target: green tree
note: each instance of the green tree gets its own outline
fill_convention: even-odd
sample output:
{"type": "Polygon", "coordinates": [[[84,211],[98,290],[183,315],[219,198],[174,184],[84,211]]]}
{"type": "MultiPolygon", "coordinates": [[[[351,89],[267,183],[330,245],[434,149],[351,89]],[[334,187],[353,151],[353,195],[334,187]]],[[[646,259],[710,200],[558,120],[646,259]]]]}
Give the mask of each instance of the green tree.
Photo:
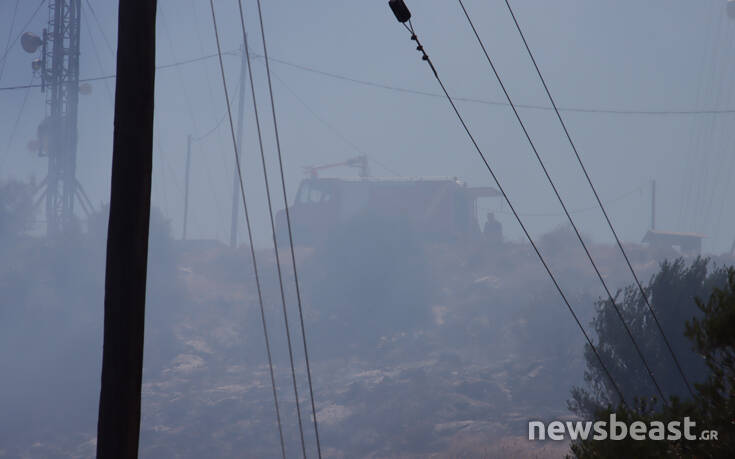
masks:
{"type": "MultiPolygon", "coordinates": [[[[599,382],[592,391],[574,390],[576,409],[580,408],[580,394],[584,393],[588,402],[597,407],[594,411],[594,419],[606,420],[613,411],[619,420],[630,422],[637,421],[650,422],[655,420],[665,423],[674,420],[679,421],[688,416],[697,423],[694,433],[698,438],[694,440],[681,439],[668,441],[656,440],[635,441],[630,439],[615,441],[582,440],[573,442],[571,446],[572,453],[579,458],[656,457],[731,457],[735,441],[735,333],[735,268],[719,269],[702,278],[702,260],[696,260],[689,269],[682,269],[681,263],[674,271],[679,279],[691,269],[700,269],[700,279],[712,281],[720,285],[711,289],[706,302],[698,299],[692,300],[695,310],[691,317],[682,321],[681,326],[684,330],[681,336],[687,338],[693,353],[705,369],[704,375],[695,386],[695,396],[682,401],[673,396],[667,404],[648,403],[645,398],[634,398],[627,407],[622,405],[602,407],[592,394],[605,384],[599,382]],[[702,430],[717,430],[717,441],[700,438],[702,430]],[[720,276],[724,276],[724,281],[720,282],[720,276]]],[[[661,267],[669,273],[678,262],[661,267]]],[[[689,287],[700,285],[696,282],[689,287]]]]}
{"type": "Polygon", "coordinates": [[[696,411],[707,424],[708,428],[718,430],[719,441],[705,442],[699,445],[704,454],[720,457],[731,457],[735,441],[735,268],[729,268],[725,287],[715,289],[707,302],[696,301],[703,314],[703,318],[694,318],[686,323],[686,335],[694,344],[695,350],[704,360],[709,370],[709,375],[705,382],[697,385],[697,396],[695,402],[696,411]]]}
{"type": "MultiPolygon", "coordinates": [[[[714,289],[725,284],[728,270],[721,268],[713,268],[707,258],[697,258],[689,265],[681,258],[672,262],[664,261],[659,271],[644,289],[663,329],[685,374],[691,383],[703,381],[707,375],[707,367],[684,334],[686,321],[703,314],[697,306],[697,298],[707,298],[714,289]]],[[[628,401],[638,398],[650,398],[659,396],[634,347],[609,300],[599,300],[597,313],[592,323],[597,337],[596,347],[607,367],[628,401]]],[[[616,303],[652,370],[665,396],[690,397],[688,390],[637,286],[629,286],[616,294],[616,303]]],[[[617,393],[590,347],[585,345],[586,370],[585,377],[586,387],[573,387],[570,408],[580,415],[590,415],[602,408],[619,403],[617,393]]]]}

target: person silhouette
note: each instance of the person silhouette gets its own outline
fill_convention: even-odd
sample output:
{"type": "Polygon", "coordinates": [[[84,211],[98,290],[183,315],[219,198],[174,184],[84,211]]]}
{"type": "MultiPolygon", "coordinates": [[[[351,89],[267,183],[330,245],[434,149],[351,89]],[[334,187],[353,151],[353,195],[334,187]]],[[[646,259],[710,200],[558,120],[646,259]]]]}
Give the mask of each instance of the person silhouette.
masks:
{"type": "Polygon", "coordinates": [[[502,225],[495,217],[494,213],[488,212],[486,221],[483,229],[483,233],[485,238],[489,243],[494,244],[498,244],[502,243],[502,225]]]}

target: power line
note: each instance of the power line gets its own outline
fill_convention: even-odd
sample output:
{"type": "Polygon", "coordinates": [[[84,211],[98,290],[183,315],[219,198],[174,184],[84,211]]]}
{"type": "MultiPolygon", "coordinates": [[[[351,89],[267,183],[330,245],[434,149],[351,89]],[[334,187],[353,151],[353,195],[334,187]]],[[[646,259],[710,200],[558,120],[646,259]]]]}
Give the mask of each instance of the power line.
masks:
{"type": "MultiPolygon", "coordinates": [[[[672,347],[642,286],[617,233],[594,185],[563,119],[551,94],[547,84],[543,76],[508,0],[504,1],[517,29],[541,82],[558,118],[566,137],[591,189],[600,208],[633,277],[661,335],[692,398],[694,398],[694,393],[688,380],[672,347]]],[[[462,0],[458,0],[464,9],[462,0]]],[[[478,40],[481,38],[476,33],[478,40]]],[[[468,20],[469,16],[465,10],[468,20]]]]}
{"type": "MultiPolygon", "coordinates": [[[[257,0],[258,15],[262,40],[271,108],[277,151],[279,168],[289,240],[289,245],[295,285],[305,359],[312,412],[318,456],[321,459],[322,455],[318,427],[308,349],[303,314],[303,310],[294,247],[293,236],[284,171],[284,170],[273,91],[270,67],[266,42],[267,42],[263,19],[261,1],[257,0]]],[[[243,27],[243,34],[245,34],[243,14],[242,13],[242,0],[238,0],[240,7],[241,19],[243,27]]],[[[245,46],[247,54],[247,42],[245,46]]]]}
{"type": "MultiPolygon", "coordinates": [[[[156,66],[156,70],[163,70],[182,66],[203,61],[217,57],[217,54],[209,54],[198,57],[156,66]]],[[[116,79],[116,74],[109,74],[100,76],[85,78],[80,78],[78,82],[91,82],[112,79],[116,79]]],[[[20,85],[0,87],[0,91],[4,91],[17,90],[31,88],[40,88],[41,84],[30,84],[28,85],[20,85]]],[[[223,55],[233,55],[236,51],[229,51],[227,52],[223,52],[223,55]]]]}
{"type": "MultiPolygon", "coordinates": [[[[209,103],[211,111],[214,111],[215,107],[214,101],[215,99],[212,85],[209,72],[205,71],[205,78],[207,82],[207,88],[210,96],[209,99],[209,103]]],[[[202,54],[205,52],[204,42],[201,35],[200,30],[199,23],[198,21],[194,28],[195,33],[198,41],[199,49],[202,54]]],[[[197,0],[191,0],[192,14],[197,15],[197,0]]],[[[231,55],[236,51],[229,51],[222,54],[231,55]]]]}
{"type": "MultiPolygon", "coordinates": [[[[6,156],[10,151],[15,135],[25,108],[28,97],[30,93],[30,89],[27,89],[24,94],[20,109],[13,125],[8,142],[7,146],[5,150],[0,158],[0,169],[2,169],[2,164],[6,156]]],[[[31,80],[32,82],[35,76],[31,76],[31,80]]]]}
{"type": "MultiPolygon", "coordinates": [[[[226,118],[226,111],[218,121],[217,118],[218,109],[214,90],[210,73],[211,66],[202,66],[199,81],[203,72],[208,94],[207,100],[209,108],[209,117],[214,123],[214,127],[209,131],[201,135],[196,139],[198,143],[217,131],[217,126],[226,118]]],[[[236,214],[240,204],[237,195],[237,174],[233,172],[233,179],[232,200],[230,208],[232,219],[231,223],[239,226],[238,222],[240,221],[236,214]]],[[[204,55],[206,50],[201,32],[201,21],[197,21],[193,28],[195,33],[200,54],[204,55]]],[[[199,16],[197,0],[191,0],[191,12],[195,17],[199,16]]],[[[244,84],[238,81],[237,90],[233,96],[239,99],[239,94],[244,94],[244,84]]],[[[230,171],[230,166],[226,163],[224,155],[218,154],[223,166],[223,171],[230,171]]],[[[239,124],[237,138],[238,146],[242,149],[241,139],[243,126],[239,124]]],[[[222,138],[218,135],[216,138],[216,145],[220,152],[224,151],[222,144],[222,138]]],[[[238,52],[233,50],[222,53],[224,55],[233,55],[238,52]]],[[[230,226],[230,240],[232,237],[233,229],[230,226]]],[[[200,107],[200,112],[205,113],[204,107],[200,107]]],[[[233,232],[237,235],[237,229],[233,232]]],[[[243,120],[239,119],[238,124],[243,120]]]]}
{"type": "Polygon", "coordinates": [[[409,25],[403,24],[406,29],[411,33],[411,39],[416,42],[418,51],[422,54],[422,58],[429,66],[434,76],[441,88],[477,153],[490,174],[498,189],[504,198],[521,228],[566,306],[596,357],[619,397],[622,404],[627,406],[624,396],[612,375],[609,371],[596,347],[587,333],[557,280],[527,229],[520,216],[511,202],[501,183],[463,118],[453,99],[449,94],[434,65],[419,40],[409,19],[409,25]]]}
{"type": "MultiPolygon", "coordinates": [[[[216,99],[210,75],[209,68],[206,67],[202,69],[205,77],[207,90],[209,95],[207,98],[210,110],[209,111],[211,118],[215,122],[215,126],[219,124],[225,119],[226,113],[223,114],[219,121],[216,119],[216,99]]],[[[200,31],[199,22],[192,28],[194,29],[201,55],[205,53],[205,48],[200,31]]],[[[197,0],[191,0],[192,14],[198,16],[197,7],[197,0]]],[[[239,50],[231,50],[222,53],[229,56],[240,55],[239,50]]],[[[197,140],[201,140],[216,131],[216,127],[207,133],[200,135],[197,140]]],[[[245,91],[238,82],[237,90],[232,97],[239,97],[240,91],[245,91]]],[[[217,144],[222,151],[221,138],[217,137],[217,144]]],[[[223,163],[224,170],[229,170],[227,165],[223,163]]],[[[238,134],[238,145],[240,145],[240,134],[238,134]]],[[[220,154],[220,158],[224,161],[224,157],[220,154]]]]}
{"type": "Polygon", "coordinates": [[[280,293],[291,372],[292,382],[295,398],[298,425],[302,452],[304,459],[306,459],[306,449],[298,386],[296,378],[293,349],[284,288],[282,269],[278,250],[278,246],[270,187],[268,176],[260,123],[260,118],[258,110],[251,65],[242,2],[238,0],[238,5],[243,38],[243,44],[247,65],[257,133],[262,166],[271,231],[280,293]]]}
{"type": "Polygon", "coordinates": [[[227,117],[227,113],[225,112],[221,118],[216,123],[212,128],[203,134],[197,137],[192,137],[192,141],[198,142],[199,141],[203,140],[212,134],[217,130],[227,117]]]}
{"type": "MultiPolygon", "coordinates": [[[[702,99],[706,99],[710,88],[706,84],[707,69],[713,74],[717,59],[722,47],[717,44],[720,30],[726,19],[724,14],[717,14],[722,5],[713,4],[713,11],[708,15],[711,20],[706,29],[710,31],[711,43],[706,41],[701,61],[697,68],[701,69],[696,95],[695,104],[699,104],[702,99]],[[707,57],[711,55],[712,69],[710,69],[710,61],[707,57]],[[715,27],[714,19],[719,19],[715,27]]],[[[689,155],[686,159],[683,170],[685,186],[681,187],[682,191],[677,226],[681,226],[683,218],[688,216],[689,203],[693,194],[694,178],[693,169],[700,164],[701,158],[697,156],[689,155]],[[691,163],[696,160],[696,164],[691,163]]],[[[697,150],[701,143],[701,137],[705,127],[706,119],[698,123],[694,122],[690,129],[688,152],[697,150]]]]}
{"type": "MultiPolygon", "coordinates": [[[[170,211],[167,189],[166,176],[166,172],[170,173],[173,179],[174,185],[180,193],[181,189],[178,183],[176,175],[173,170],[170,162],[166,160],[166,154],[161,145],[160,136],[155,136],[155,140],[158,150],[158,156],[163,164],[163,168],[160,173],[160,177],[163,182],[163,186],[159,185],[166,209],[166,213],[170,211]]],[[[107,49],[114,59],[116,53],[108,39],[100,21],[94,10],[90,1],[86,0],[86,7],[89,10],[106,45],[107,49]]],[[[86,16],[83,16],[87,25],[87,31],[93,51],[99,67],[100,71],[104,72],[104,70],[100,54],[96,45],[92,31],[86,16]]],[[[113,92],[107,83],[107,80],[103,80],[105,84],[105,88],[108,94],[111,105],[114,105],[114,101],[113,92]]],[[[225,114],[220,122],[224,121],[225,114]]],[[[200,227],[197,220],[197,226],[200,227]]],[[[196,216],[192,217],[196,220],[196,216]]]]}
{"type": "MultiPolygon", "coordinates": [[[[356,84],[397,92],[435,98],[443,98],[443,94],[397,86],[385,83],[366,80],[342,74],[327,71],[281,59],[269,57],[270,61],[307,72],[356,84]]],[[[566,107],[557,107],[560,112],[573,112],[593,114],[636,115],[720,115],[735,114],[735,109],[682,109],[678,110],[672,109],[650,110],[599,108],[570,106],[566,107]]],[[[508,102],[469,97],[453,97],[454,101],[476,103],[495,106],[508,106],[508,102]]],[[[169,64],[156,66],[157,70],[171,68],[217,57],[217,54],[209,54],[203,56],[169,64]]],[[[516,104],[517,108],[553,111],[554,107],[534,104],[516,104]]],[[[115,75],[107,75],[92,78],[80,79],[80,82],[101,80],[115,78],[115,75]]],[[[0,91],[24,89],[28,87],[27,85],[19,85],[15,86],[0,87],[0,91]]],[[[236,50],[223,52],[223,55],[233,55],[238,54],[236,50]]],[[[261,54],[253,53],[253,57],[264,58],[261,54]]],[[[39,84],[31,87],[40,87],[39,84]]]]}
{"type": "MultiPolygon", "coordinates": [[[[176,72],[183,94],[183,98],[192,126],[193,132],[199,132],[199,125],[193,107],[191,98],[185,81],[184,74],[180,66],[176,66],[176,72]]],[[[207,160],[205,169],[207,180],[209,184],[209,190],[215,203],[215,207],[219,223],[224,220],[221,202],[216,191],[215,182],[212,177],[212,162],[207,160]]],[[[162,27],[167,39],[172,57],[177,60],[174,46],[167,20],[163,9],[159,9],[159,17],[162,27]]],[[[216,225],[216,235],[219,237],[220,226],[216,225]]],[[[219,155],[222,160],[221,153],[223,149],[220,143],[219,155]]]]}
{"type": "Polygon", "coordinates": [[[26,29],[34,19],[40,10],[43,5],[45,4],[46,0],[42,0],[33,12],[31,16],[25,24],[21,29],[21,32],[17,35],[15,39],[8,43],[2,57],[0,57],[0,62],[3,66],[0,72],[0,79],[3,72],[6,64],[6,60],[8,56],[9,52],[14,44],[19,40],[23,33],[22,31],[26,29]]]}
{"type": "MultiPolygon", "coordinates": [[[[102,62],[101,57],[93,37],[91,29],[89,25],[89,21],[85,15],[83,15],[83,18],[87,27],[86,26],[87,33],[89,37],[91,46],[101,72],[105,70],[102,62]]],[[[110,88],[107,80],[104,80],[105,88],[114,110],[114,96],[112,91],[110,88]]],[[[87,1],[87,9],[91,11],[92,9],[91,5],[88,0],[87,1]]],[[[101,30],[102,30],[96,15],[93,16],[101,30]]],[[[110,48],[111,55],[115,58],[115,52],[110,48]]],[[[103,31],[103,38],[106,42],[106,39],[103,31]]]]}
{"type": "MultiPolygon", "coordinates": [[[[10,26],[8,30],[8,35],[6,40],[6,44],[4,54],[8,52],[13,43],[12,40],[12,34],[14,30],[20,0],[16,0],[13,10],[10,26]]],[[[0,81],[4,72],[7,60],[3,60],[0,64],[0,81]]]]}
{"type": "MultiPolygon", "coordinates": [[[[710,202],[707,197],[710,186],[714,192],[715,185],[710,179],[712,163],[717,163],[717,154],[718,120],[710,116],[699,133],[698,141],[696,150],[697,154],[696,163],[698,174],[694,180],[695,190],[692,194],[693,200],[687,200],[692,204],[690,217],[690,221],[694,223],[695,232],[703,232],[707,225],[708,212],[704,210],[710,202]]],[[[707,90],[708,95],[718,104],[728,93],[722,94],[722,84],[724,76],[729,70],[731,60],[727,59],[733,48],[733,41],[728,39],[725,46],[716,46],[717,50],[713,64],[713,74],[707,90]],[[726,59],[723,64],[720,54],[724,55],[726,59]]],[[[722,19],[726,21],[723,14],[722,19]]]]}
{"type": "Polygon", "coordinates": [[[105,31],[101,24],[101,22],[97,16],[95,11],[90,1],[91,0],[85,0],[89,11],[90,11],[102,36],[106,46],[113,56],[116,54],[110,40],[108,38],[105,31]]]}
{"type": "Polygon", "coordinates": [[[660,387],[652,371],[628,325],[625,321],[619,308],[587,246],[567,208],[538,151],[527,130],[524,123],[507,90],[474,25],[462,1],[458,0],[460,6],[497,80],[537,160],[574,231],[586,255],[590,262],[621,322],[649,376],[659,394],[664,402],[666,400],[660,387]]]}
{"type": "MultiPolygon", "coordinates": [[[[185,81],[185,76],[181,66],[177,66],[176,70],[183,90],[187,108],[192,119],[195,132],[199,132],[198,123],[195,119],[190,94],[188,91],[185,81]]],[[[172,56],[177,60],[175,52],[174,41],[163,10],[159,12],[164,32],[168,41],[172,56]]],[[[222,164],[223,170],[227,170],[228,166],[222,154],[223,149],[221,137],[217,137],[216,140],[219,147],[218,152],[218,156],[222,164]]],[[[208,178],[213,195],[214,193],[214,188],[211,176],[210,166],[213,164],[209,161],[207,164],[207,172],[208,178]]],[[[217,119],[214,114],[210,113],[216,124],[217,119]]],[[[218,207],[218,211],[220,214],[220,221],[223,220],[220,209],[218,207]]],[[[220,229],[218,225],[218,231],[220,229]]]]}
{"type": "MultiPolygon", "coordinates": [[[[40,84],[28,84],[26,85],[18,85],[12,86],[0,87],[0,91],[6,91],[26,89],[33,88],[40,88],[43,86],[40,84]]],[[[117,75],[113,74],[111,75],[107,75],[95,77],[85,78],[81,78],[77,81],[82,82],[90,82],[106,80],[111,79],[115,79],[117,75]]]]}
{"type": "MultiPolygon", "coordinates": [[[[702,204],[702,192],[707,186],[706,178],[708,174],[709,158],[712,154],[711,148],[714,146],[711,137],[715,131],[716,120],[712,117],[707,117],[699,124],[698,129],[693,138],[694,142],[691,147],[693,163],[686,169],[689,185],[683,200],[684,215],[687,219],[688,225],[692,231],[702,231],[704,227],[703,222],[699,221],[702,204]]],[[[726,37],[730,34],[725,33],[726,44],[718,43],[722,38],[722,32],[723,26],[728,20],[724,14],[718,14],[719,20],[716,27],[710,27],[713,31],[712,56],[711,67],[705,68],[711,71],[706,80],[702,74],[700,91],[698,95],[702,95],[707,101],[712,100],[716,105],[720,101],[720,91],[719,87],[725,70],[722,66],[722,55],[727,56],[726,48],[732,50],[732,40],[726,37]]]]}
{"type": "MultiPolygon", "coordinates": [[[[722,120],[717,119],[712,122],[709,138],[708,136],[710,150],[704,161],[698,164],[703,168],[705,173],[700,183],[704,184],[701,195],[701,200],[695,208],[698,212],[695,215],[694,221],[699,222],[701,226],[699,231],[704,232],[706,228],[713,228],[713,241],[717,241],[719,233],[719,223],[713,227],[715,220],[712,212],[718,196],[723,196],[722,191],[727,192],[728,179],[730,175],[727,165],[731,156],[730,149],[732,132],[729,125],[723,126],[722,120]],[[711,168],[708,164],[707,157],[711,157],[711,168]],[[720,191],[720,185],[725,186],[724,190],[720,191]],[[723,154],[728,155],[723,158],[723,154]]],[[[716,88],[715,99],[728,101],[732,99],[732,87],[729,83],[733,68],[732,56],[734,47],[732,41],[728,39],[727,47],[722,47],[725,55],[725,63],[720,72],[716,72],[719,76],[716,88]]]]}
{"type": "MultiPolygon", "coordinates": [[[[86,5],[96,23],[97,27],[102,35],[103,39],[110,54],[115,58],[115,51],[105,33],[104,29],[89,0],[86,0],[86,5]]],[[[85,22],[88,25],[87,30],[90,40],[91,45],[101,71],[104,71],[99,52],[94,40],[89,23],[85,15],[85,22]]],[[[218,56],[216,54],[205,56],[162,66],[158,66],[157,69],[174,67],[178,69],[182,65],[218,56]]],[[[208,136],[216,130],[224,121],[226,114],[225,112],[220,120],[216,122],[215,126],[204,134],[192,139],[198,141],[208,136]]],[[[220,211],[219,201],[214,191],[210,169],[207,169],[207,175],[214,200],[217,202],[217,210],[220,211]]],[[[195,130],[198,130],[191,108],[188,93],[184,87],[185,98],[195,130]]],[[[176,59],[173,49],[170,35],[161,10],[161,17],[168,40],[172,48],[172,56],[176,59]]],[[[104,82],[107,91],[111,98],[112,93],[105,78],[104,82]]],[[[159,147],[159,151],[163,151],[160,147],[160,138],[156,138],[159,147]]],[[[179,77],[181,80],[182,74],[179,70],[179,77]]],[[[184,86],[183,80],[179,82],[184,86]]],[[[162,176],[165,181],[165,173],[162,176]]],[[[173,174],[175,181],[177,177],[173,174]]],[[[170,164],[167,164],[170,170],[170,164]]]]}
{"type": "Polygon", "coordinates": [[[312,116],[334,134],[338,138],[353,149],[358,153],[367,157],[369,161],[373,162],[395,176],[400,176],[402,175],[371,157],[361,148],[345,136],[342,132],[329,122],[322,117],[313,109],[289,86],[273,71],[273,76],[312,116]]]}
{"type": "Polygon", "coordinates": [[[214,8],[213,0],[210,0],[210,6],[212,17],[214,32],[217,45],[220,70],[224,92],[233,145],[243,207],[249,241],[251,258],[253,264],[261,316],[262,326],[264,334],[270,375],[278,426],[281,449],[283,458],[285,459],[285,449],[282,426],[271,353],[262,293],[258,271],[257,262],[252,236],[252,231],[250,222],[242,173],[233,123],[230,103],[222,58],[221,49],[214,8]]]}
{"type": "MultiPolygon", "coordinates": [[[[290,67],[304,71],[335,79],[366,86],[398,92],[436,98],[444,98],[443,94],[397,86],[384,83],[366,80],[346,75],[322,70],[312,67],[276,58],[270,58],[271,61],[290,67]]],[[[567,107],[560,107],[559,111],[570,112],[627,115],[682,115],[735,114],[735,109],[718,109],[696,110],[692,109],[674,110],[643,110],[625,109],[595,108],[571,106],[567,107]]],[[[454,101],[476,103],[497,106],[509,106],[507,102],[468,97],[453,97],[454,101]]],[[[534,104],[515,104],[519,108],[552,111],[554,107],[534,104]]],[[[259,54],[254,57],[263,57],[259,54]]]]}

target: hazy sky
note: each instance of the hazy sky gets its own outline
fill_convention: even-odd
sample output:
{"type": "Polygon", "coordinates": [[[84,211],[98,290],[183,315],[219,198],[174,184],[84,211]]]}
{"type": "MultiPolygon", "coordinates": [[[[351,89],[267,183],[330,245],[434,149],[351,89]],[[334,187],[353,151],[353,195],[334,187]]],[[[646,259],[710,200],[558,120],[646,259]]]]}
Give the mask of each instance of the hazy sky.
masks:
{"type": "MultiPolygon", "coordinates": [[[[689,1],[681,0],[594,2],[578,0],[538,1],[518,0],[511,2],[559,106],[595,109],[666,111],[735,109],[731,84],[735,74],[734,21],[727,18],[724,0],[689,1]]],[[[650,223],[650,179],[658,181],[658,228],[673,231],[696,231],[706,234],[705,251],[728,250],[735,237],[735,217],[726,198],[733,193],[734,156],[732,152],[734,114],[680,114],[658,115],[564,112],[565,121],[623,240],[639,241],[650,223]]],[[[292,196],[303,174],[302,166],[338,161],[357,155],[350,142],[392,170],[406,176],[456,176],[478,187],[493,184],[445,100],[356,84],[273,62],[274,90],[289,191],[292,196]]],[[[429,92],[439,92],[436,82],[384,1],[330,1],[292,2],[262,1],[270,57],[358,79],[429,92]]],[[[183,182],[187,135],[200,136],[213,128],[226,112],[217,59],[209,59],[157,72],[156,129],[153,200],[172,221],[177,238],[180,234],[183,211],[183,182]]],[[[452,95],[503,102],[503,96],[455,0],[408,0],[415,27],[452,95]]],[[[509,107],[465,102],[458,104],[519,211],[531,214],[555,214],[561,212],[509,107]]],[[[227,121],[208,137],[194,145],[192,157],[190,237],[228,239],[234,159],[227,121]]],[[[467,6],[515,102],[525,104],[549,104],[502,0],[483,1],[465,0],[467,6]]],[[[109,201],[114,80],[92,82],[93,93],[80,99],[78,177],[95,204],[109,201]]],[[[47,164],[26,149],[45,113],[44,96],[39,89],[0,91],[0,177],[42,178],[47,164]],[[13,127],[25,96],[27,100],[11,143],[13,127]]],[[[216,52],[208,0],[160,0],[159,4],[157,58],[160,65],[194,58],[216,52]]],[[[521,109],[528,128],[570,208],[589,208],[595,202],[552,111],[521,109]]],[[[83,0],[81,76],[94,77],[115,72],[116,1],[83,0]]],[[[256,223],[256,240],[263,245],[270,239],[249,88],[247,88],[244,153],[249,201],[256,223]]],[[[236,0],[214,1],[224,50],[237,50],[242,40],[236,0]]],[[[9,30],[16,0],[0,0],[0,52],[5,50],[7,36],[16,37],[40,1],[20,1],[14,29],[9,30]]],[[[263,60],[255,59],[253,67],[267,156],[274,159],[275,147],[263,60]]],[[[29,83],[32,57],[15,45],[10,49],[0,81],[2,87],[29,83]]],[[[599,211],[575,214],[581,229],[598,240],[612,240],[599,211]]],[[[255,1],[246,0],[245,10],[251,49],[262,54],[255,1]]],[[[565,222],[564,217],[526,216],[531,233],[538,234],[565,222]]],[[[240,61],[236,55],[224,57],[231,95],[237,92],[240,61]]],[[[40,34],[49,16],[45,6],[26,29],[40,34]]],[[[520,230],[509,215],[500,214],[507,236],[520,239],[520,230]]],[[[506,209],[497,199],[481,203],[483,209],[506,209]]],[[[323,175],[355,176],[354,170],[336,169],[323,175]]],[[[373,163],[374,175],[392,175],[373,163]]],[[[277,169],[270,163],[272,183],[277,184],[277,169]]]]}

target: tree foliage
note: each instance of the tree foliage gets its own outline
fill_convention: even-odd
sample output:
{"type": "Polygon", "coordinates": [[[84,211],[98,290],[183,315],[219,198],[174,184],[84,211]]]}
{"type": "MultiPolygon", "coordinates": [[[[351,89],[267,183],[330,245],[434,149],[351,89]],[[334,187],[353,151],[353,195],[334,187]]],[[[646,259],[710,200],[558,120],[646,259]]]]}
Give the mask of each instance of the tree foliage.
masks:
{"type": "MultiPolygon", "coordinates": [[[[619,420],[649,422],[654,420],[663,422],[680,421],[687,416],[696,422],[696,440],[654,440],[636,441],[629,439],[618,441],[581,440],[573,442],[571,449],[576,457],[730,457],[735,441],[735,336],[735,268],[717,269],[707,274],[707,260],[698,259],[687,268],[682,260],[662,265],[661,271],[649,285],[655,300],[657,291],[660,299],[665,293],[674,305],[690,300],[691,306],[688,319],[684,311],[667,318],[666,325],[675,326],[675,320],[681,320],[677,328],[682,333],[669,337],[677,343],[680,358],[684,349],[690,349],[689,354],[684,354],[685,370],[704,368],[701,373],[690,375],[697,376],[694,398],[680,399],[674,395],[665,404],[648,401],[646,392],[629,400],[629,405],[612,405],[609,384],[603,381],[598,369],[588,357],[587,379],[590,384],[588,389],[574,388],[572,407],[579,413],[592,413],[594,419],[605,420],[614,411],[619,420]],[[717,430],[717,440],[709,440],[699,437],[702,430],[717,430]],[[665,286],[672,290],[663,293],[657,289],[665,286]],[[708,287],[710,293],[700,296],[708,287]],[[689,343],[689,348],[684,348],[683,343],[689,343]],[[608,401],[603,408],[602,401],[608,401]],[[709,298],[704,302],[701,297],[709,298]]],[[[644,387],[641,381],[630,384],[621,375],[619,363],[613,360],[618,377],[617,382],[628,390],[644,387]]],[[[626,314],[636,310],[635,296],[628,290],[625,297],[626,314]]],[[[600,343],[609,359],[615,346],[610,342],[601,341],[614,335],[600,335],[600,343]]],[[[674,307],[663,308],[660,300],[656,305],[657,310],[678,312],[674,307]]],[[[635,323],[646,323],[639,309],[639,317],[631,316],[635,323]]],[[[600,317],[606,317],[602,311],[595,320],[596,329],[600,330],[600,317]]],[[[632,378],[641,378],[640,374],[633,374],[632,378]]],[[[663,364],[655,361],[658,370],[663,364]]],[[[672,378],[678,376],[670,373],[666,373],[672,378]]]]}
{"type": "MultiPolygon", "coordinates": [[[[659,271],[644,289],[659,322],[689,382],[701,382],[707,377],[707,367],[684,334],[686,320],[702,317],[702,313],[697,306],[697,298],[707,298],[714,289],[724,285],[727,277],[727,270],[723,268],[712,268],[708,259],[698,257],[689,265],[681,258],[672,262],[664,261],[659,271]]],[[[592,323],[597,337],[596,348],[626,399],[659,397],[651,379],[609,299],[598,301],[597,313],[592,323]]],[[[665,396],[689,397],[689,393],[672,357],[647,305],[637,286],[632,285],[617,293],[616,303],[624,319],[642,352],[665,396]]],[[[619,403],[615,389],[590,347],[586,345],[585,352],[586,366],[585,377],[586,387],[573,388],[570,408],[579,414],[589,415],[602,408],[619,403]]]]}

